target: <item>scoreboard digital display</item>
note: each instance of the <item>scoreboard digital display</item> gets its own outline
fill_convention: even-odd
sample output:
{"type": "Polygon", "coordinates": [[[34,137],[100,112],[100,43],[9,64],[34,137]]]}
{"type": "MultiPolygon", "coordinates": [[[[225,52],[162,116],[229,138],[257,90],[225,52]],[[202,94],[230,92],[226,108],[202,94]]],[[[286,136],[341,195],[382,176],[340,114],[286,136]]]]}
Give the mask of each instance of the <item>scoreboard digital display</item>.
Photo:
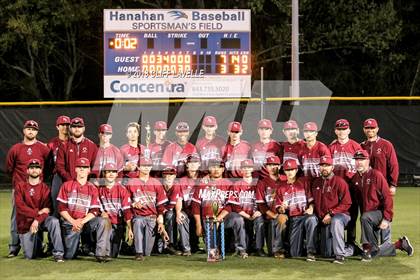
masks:
{"type": "Polygon", "coordinates": [[[104,10],[104,98],[111,98],[214,97],[250,97],[251,85],[250,10],[104,10]]]}

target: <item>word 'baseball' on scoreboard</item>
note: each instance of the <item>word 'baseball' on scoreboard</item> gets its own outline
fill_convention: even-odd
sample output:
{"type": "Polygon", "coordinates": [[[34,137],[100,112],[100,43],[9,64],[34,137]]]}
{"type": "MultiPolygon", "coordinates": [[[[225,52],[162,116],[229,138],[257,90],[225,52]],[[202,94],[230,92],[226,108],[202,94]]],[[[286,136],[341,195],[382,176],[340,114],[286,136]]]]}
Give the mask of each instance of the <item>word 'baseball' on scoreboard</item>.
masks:
{"type": "Polygon", "coordinates": [[[214,97],[250,97],[251,91],[251,83],[250,10],[104,10],[104,98],[111,98],[214,97]]]}

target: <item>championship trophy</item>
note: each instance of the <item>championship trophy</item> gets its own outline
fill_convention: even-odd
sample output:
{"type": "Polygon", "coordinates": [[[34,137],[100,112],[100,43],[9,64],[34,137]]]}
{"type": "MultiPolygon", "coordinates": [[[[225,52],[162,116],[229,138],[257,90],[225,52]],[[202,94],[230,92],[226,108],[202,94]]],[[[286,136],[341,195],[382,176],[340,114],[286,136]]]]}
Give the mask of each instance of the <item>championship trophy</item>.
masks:
{"type": "Polygon", "coordinates": [[[208,262],[216,262],[225,259],[225,250],[224,221],[222,220],[218,226],[217,216],[219,211],[219,207],[218,202],[214,201],[212,204],[213,217],[206,217],[206,237],[207,259],[208,262]],[[219,236],[220,238],[220,249],[219,251],[218,240],[219,240],[218,235],[218,228],[220,228],[219,236]]]}

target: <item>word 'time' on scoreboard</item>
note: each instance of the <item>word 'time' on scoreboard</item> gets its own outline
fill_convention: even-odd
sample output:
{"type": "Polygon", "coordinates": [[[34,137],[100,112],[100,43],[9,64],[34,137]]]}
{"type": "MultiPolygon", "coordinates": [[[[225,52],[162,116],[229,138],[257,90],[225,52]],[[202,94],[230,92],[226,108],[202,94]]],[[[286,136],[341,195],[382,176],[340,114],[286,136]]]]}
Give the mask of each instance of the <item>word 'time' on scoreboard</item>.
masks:
{"type": "Polygon", "coordinates": [[[250,10],[117,10],[105,9],[104,14],[104,98],[167,98],[171,97],[182,98],[186,97],[192,98],[251,97],[251,46],[250,33],[251,29],[250,10]]]}

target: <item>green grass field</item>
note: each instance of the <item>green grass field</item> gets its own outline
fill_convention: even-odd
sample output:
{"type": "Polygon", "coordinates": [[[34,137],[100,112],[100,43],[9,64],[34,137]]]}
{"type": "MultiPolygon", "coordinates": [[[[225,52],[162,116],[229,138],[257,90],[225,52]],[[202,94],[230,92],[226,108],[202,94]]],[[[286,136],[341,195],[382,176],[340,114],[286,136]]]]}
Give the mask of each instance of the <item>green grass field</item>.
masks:
{"type": "Polygon", "coordinates": [[[8,251],[10,204],[10,192],[0,192],[0,216],[2,217],[0,225],[0,279],[104,279],[224,279],[279,279],[285,277],[289,279],[366,279],[420,279],[420,188],[400,188],[397,193],[393,226],[393,239],[403,234],[408,235],[415,249],[415,254],[412,258],[399,251],[397,257],[392,257],[377,259],[370,263],[363,263],[357,258],[350,259],[343,265],[332,264],[327,260],[319,260],[314,263],[308,263],[302,259],[295,259],[277,260],[273,258],[267,258],[251,257],[245,260],[234,257],[228,256],[226,261],[219,263],[209,263],[205,261],[206,255],[200,254],[189,257],[159,256],[147,258],[145,262],[139,263],[126,256],[105,264],[96,263],[92,257],[69,261],[60,264],[53,262],[51,258],[30,261],[23,259],[22,252],[18,257],[11,259],[6,258],[8,251]]]}

